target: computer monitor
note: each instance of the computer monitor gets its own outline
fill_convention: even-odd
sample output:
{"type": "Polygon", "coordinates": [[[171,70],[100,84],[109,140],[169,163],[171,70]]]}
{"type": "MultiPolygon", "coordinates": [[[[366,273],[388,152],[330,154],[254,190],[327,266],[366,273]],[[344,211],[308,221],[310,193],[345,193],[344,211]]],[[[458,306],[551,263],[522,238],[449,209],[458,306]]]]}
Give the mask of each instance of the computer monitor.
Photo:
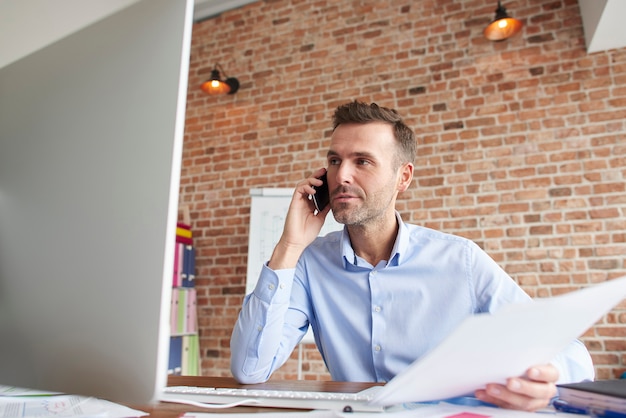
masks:
{"type": "Polygon", "coordinates": [[[0,384],[89,395],[120,402],[147,402],[157,398],[167,379],[168,327],[172,273],[193,8],[191,1],[143,0],[0,69],[0,384]]]}

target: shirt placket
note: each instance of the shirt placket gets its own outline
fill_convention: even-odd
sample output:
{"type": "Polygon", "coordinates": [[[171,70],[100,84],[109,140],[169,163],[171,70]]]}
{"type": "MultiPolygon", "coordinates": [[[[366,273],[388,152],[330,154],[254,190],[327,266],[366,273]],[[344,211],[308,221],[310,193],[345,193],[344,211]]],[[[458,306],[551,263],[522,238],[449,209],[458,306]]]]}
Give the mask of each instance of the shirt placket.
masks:
{"type": "Polygon", "coordinates": [[[386,325],[384,318],[384,307],[383,302],[380,298],[381,293],[380,289],[381,271],[373,268],[369,273],[369,283],[371,294],[371,305],[370,309],[372,329],[371,330],[371,346],[372,360],[377,380],[381,380],[380,371],[384,370],[385,344],[384,338],[386,325]]]}

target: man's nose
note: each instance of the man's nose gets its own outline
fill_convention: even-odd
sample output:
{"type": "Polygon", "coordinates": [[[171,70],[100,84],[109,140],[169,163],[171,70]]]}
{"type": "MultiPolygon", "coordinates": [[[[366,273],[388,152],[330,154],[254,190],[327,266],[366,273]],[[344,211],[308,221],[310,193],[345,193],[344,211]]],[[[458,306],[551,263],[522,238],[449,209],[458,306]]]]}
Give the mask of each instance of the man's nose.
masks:
{"type": "Polygon", "coordinates": [[[344,162],[343,161],[340,165],[336,166],[336,172],[334,178],[338,185],[351,184],[353,180],[354,171],[352,167],[344,162]]]}

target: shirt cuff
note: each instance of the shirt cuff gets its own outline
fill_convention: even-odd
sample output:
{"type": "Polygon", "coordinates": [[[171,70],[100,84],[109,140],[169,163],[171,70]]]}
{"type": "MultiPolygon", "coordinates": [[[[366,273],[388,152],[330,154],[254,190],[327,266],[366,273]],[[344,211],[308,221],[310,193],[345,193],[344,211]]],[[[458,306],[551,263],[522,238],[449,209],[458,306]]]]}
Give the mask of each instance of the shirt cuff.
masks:
{"type": "Polygon", "coordinates": [[[293,283],[293,279],[295,272],[295,268],[289,269],[272,270],[265,263],[262,268],[260,276],[254,291],[255,296],[265,303],[289,303],[293,283]]]}

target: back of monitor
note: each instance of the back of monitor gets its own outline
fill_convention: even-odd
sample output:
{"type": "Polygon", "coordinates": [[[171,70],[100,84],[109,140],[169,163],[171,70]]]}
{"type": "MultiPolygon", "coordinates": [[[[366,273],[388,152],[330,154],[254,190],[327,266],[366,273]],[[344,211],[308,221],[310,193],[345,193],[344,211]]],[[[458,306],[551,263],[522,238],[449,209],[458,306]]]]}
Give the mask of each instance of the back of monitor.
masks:
{"type": "Polygon", "coordinates": [[[0,384],[91,395],[116,401],[145,402],[157,397],[167,378],[168,319],[183,132],[192,7],[187,1],[142,0],[53,44],[0,69],[0,384]]]}

